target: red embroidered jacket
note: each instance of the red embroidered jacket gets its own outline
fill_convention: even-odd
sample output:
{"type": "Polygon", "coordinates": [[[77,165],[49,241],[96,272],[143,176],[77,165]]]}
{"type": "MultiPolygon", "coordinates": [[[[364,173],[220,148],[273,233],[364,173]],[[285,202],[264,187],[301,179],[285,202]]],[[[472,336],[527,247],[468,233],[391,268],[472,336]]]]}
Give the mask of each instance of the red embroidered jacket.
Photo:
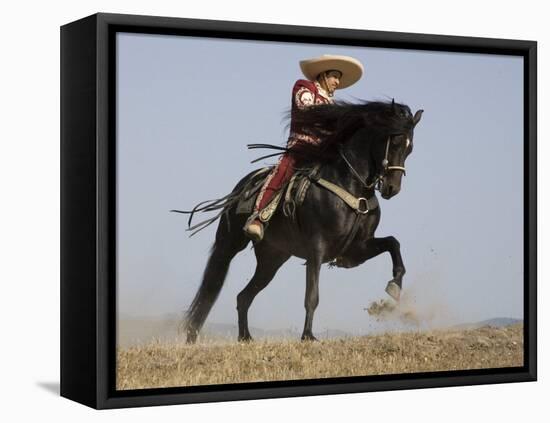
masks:
{"type": "MultiPolygon", "coordinates": [[[[319,83],[301,79],[294,84],[292,92],[292,98],[291,117],[296,109],[302,109],[310,106],[333,103],[333,101],[319,83]]],[[[318,143],[319,140],[313,136],[301,133],[291,119],[290,132],[288,143],[288,147],[292,147],[297,142],[303,141],[310,143],[318,143]]]]}

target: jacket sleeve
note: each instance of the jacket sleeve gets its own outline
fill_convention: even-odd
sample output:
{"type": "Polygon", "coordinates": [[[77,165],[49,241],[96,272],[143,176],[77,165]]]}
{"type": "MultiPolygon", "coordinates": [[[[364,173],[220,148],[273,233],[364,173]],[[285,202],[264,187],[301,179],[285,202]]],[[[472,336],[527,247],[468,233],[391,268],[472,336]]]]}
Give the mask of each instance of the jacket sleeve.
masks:
{"type": "Polygon", "coordinates": [[[293,90],[293,103],[297,108],[302,109],[311,106],[315,104],[315,95],[314,88],[313,84],[309,81],[302,80],[298,80],[295,84],[293,90]]]}

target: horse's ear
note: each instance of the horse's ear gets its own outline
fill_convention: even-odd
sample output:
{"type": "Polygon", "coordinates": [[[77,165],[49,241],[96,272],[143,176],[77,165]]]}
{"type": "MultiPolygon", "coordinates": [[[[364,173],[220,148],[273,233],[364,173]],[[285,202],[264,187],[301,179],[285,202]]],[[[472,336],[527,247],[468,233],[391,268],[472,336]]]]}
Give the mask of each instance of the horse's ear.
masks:
{"type": "Polygon", "coordinates": [[[392,99],[392,104],[391,102],[392,112],[395,113],[396,113],[395,101],[393,97],[392,99]]]}
{"type": "Polygon", "coordinates": [[[420,120],[424,111],[425,110],[419,109],[415,114],[413,118],[414,126],[416,126],[420,120]]]}

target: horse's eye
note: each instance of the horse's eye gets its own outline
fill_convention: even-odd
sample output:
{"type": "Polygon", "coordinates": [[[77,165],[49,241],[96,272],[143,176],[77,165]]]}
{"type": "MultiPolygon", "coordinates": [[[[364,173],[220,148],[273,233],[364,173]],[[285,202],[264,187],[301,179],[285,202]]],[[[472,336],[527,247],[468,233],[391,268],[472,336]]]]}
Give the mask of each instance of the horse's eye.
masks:
{"type": "Polygon", "coordinates": [[[396,146],[401,144],[404,140],[404,137],[402,136],[396,136],[392,138],[392,144],[396,146]]]}

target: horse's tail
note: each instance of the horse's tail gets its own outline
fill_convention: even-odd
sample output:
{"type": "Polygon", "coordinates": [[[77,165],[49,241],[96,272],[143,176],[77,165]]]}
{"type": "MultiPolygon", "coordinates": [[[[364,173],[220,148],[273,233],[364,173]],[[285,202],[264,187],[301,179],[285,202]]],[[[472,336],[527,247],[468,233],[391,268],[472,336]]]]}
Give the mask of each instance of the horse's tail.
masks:
{"type": "Polygon", "coordinates": [[[212,224],[224,215],[229,225],[229,212],[236,207],[241,200],[250,200],[259,191],[267,173],[272,168],[265,167],[252,172],[245,176],[235,187],[231,193],[218,199],[202,201],[191,210],[170,210],[173,212],[185,214],[189,214],[188,225],[187,231],[192,231],[190,237],[194,235],[212,224]],[[199,212],[211,212],[213,211],[219,211],[217,215],[195,224],[191,225],[194,215],[199,212]]]}
{"type": "Polygon", "coordinates": [[[242,229],[247,218],[245,214],[236,214],[236,207],[239,200],[250,190],[248,195],[252,195],[258,188],[262,181],[257,178],[265,177],[268,167],[252,172],[240,181],[229,195],[219,200],[214,200],[206,206],[197,205],[192,211],[178,211],[191,214],[191,219],[196,211],[222,210],[217,216],[195,225],[188,229],[199,231],[220,218],[216,234],[216,240],[211,249],[207,264],[203,274],[200,286],[189,308],[186,312],[181,327],[186,333],[188,343],[194,343],[209,313],[220,293],[232,260],[238,252],[245,248],[249,241],[242,229]]]}
{"type": "Polygon", "coordinates": [[[215,242],[211,249],[207,264],[203,274],[201,284],[187,312],[183,323],[187,338],[187,343],[194,343],[209,313],[218,297],[223,285],[232,260],[238,252],[245,248],[249,241],[241,229],[243,222],[237,221],[241,219],[233,213],[223,216],[218,226],[215,242]],[[233,225],[229,225],[224,221],[231,218],[233,225]],[[235,229],[230,230],[230,226],[235,229]]]}

